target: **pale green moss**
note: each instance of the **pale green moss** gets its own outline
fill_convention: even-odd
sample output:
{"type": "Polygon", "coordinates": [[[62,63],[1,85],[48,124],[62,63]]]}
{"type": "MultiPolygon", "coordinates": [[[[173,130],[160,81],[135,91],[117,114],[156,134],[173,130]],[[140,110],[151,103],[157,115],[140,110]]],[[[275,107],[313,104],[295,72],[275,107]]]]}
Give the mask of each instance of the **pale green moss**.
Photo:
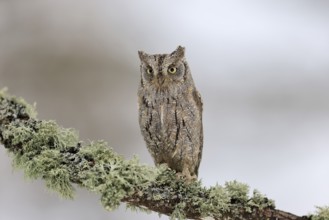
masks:
{"type": "Polygon", "coordinates": [[[11,140],[11,145],[16,146],[18,152],[25,152],[23,153],[14,153],[13,165],[18,168],[23,169],[26,177],[34,179],[39,178],[43,178],[46,182],[47,187],[51,189],[59,192],[62,196],[72,198],[73,194],[73,188],[70,182],[69,173],[67,169],[63,164],[63,159],[60,151],[68,147],[76,144],[78,139],[76,132],[71,129],[65,129],[60,127],[53,121],[41,121],[33,123],[33,126],[23,123],[15,122],[7,125],[5,130],[2,132],[4,139],[11,140]]]}
{"type": "MultiPolygon", "coordinates": [[[[136,157],[130,160],[126,160],[111,149],[105,141],[92,142],[82,146],[78,139],[78,135],[75,130],[62,128],[53,121],[39,121],[35,119],[34,107],[27,104],[24,100],[9,96],[1,89],[0,97],[0,140],[13,156],[13,163],[15,167],[22,169],[27,177],[32,179],[41,178],[45,181],[48,188],[58,192],[64,197],[72,198],[74,190],[72,184],[74,183],[96,193],[100,194],[102,203],[107,210],[115,210],[122,201],[133,203],[127,206],[144,209],[137,201],[141,201],[152,206],[154,211],[166,207],[164,213],[169,214],[169,209],[171,213],[171,219],[185,219],[189,214],[204,217],[208,216],[220,219],[243,219],[243,215],[253,214],[265,208],[274,208],[274,203],[255,189],[251,197],[248,185],[234,181],[228,182],[223,186],[218,185],[208,188],[203,187],[200,180],[187,184],[185,180],[177,178],[175,171],[169,169],[165,166],[152,167],[141,164],[136,157]]],[[[318,208],[317,215],[313,216],[312,220],[329,220],[329,207],[318,208]]]]}
{"type": "Polygon", "coordinates": [[[0,92],[0,97],[4,97],[8,95],[7,94],[8,89],[9,88],[5,87],[1,89],[0,92]]]}
{"type": "Polygon", "coordinates": [[[68,198],[73,198],[74,193],[74,189],[71,182],[70,181],[70,174],[68,170],[64,167],[58,167],[56,168],[50,169],[45,179],[47,187],[52,190],[55,191],[59,192],[63,197],[68,198]]]}
{"type": "Polygon", "coordinates": [[[231,198],[227,190],[223,187],[219,185],[217,185],[213,187],[210,187],[209,192],[209,197],[206,201],[201,203],[200,208],[200,212],[204,214],[201,215],[205,217],[208,216],[216,216],[221,217],[223,213],[228,212],[230,209],[231,198]]]}
{"type": "Polygon", "coordinates": [[[32,105],[26,102],[23,98],[19,97],[17,98],[16,99],[17,103],[25,106],[26,108],[25,107],[25,112],[31,117],[29,118],[34,118],[34,120],[37,116],[36,106],[36,102],[32,103],[34,104],[32,105]]]}
{"type": "Polygon", "coordinates": [[[186,207],[186,203],[184,202],[180,202],[182,203],[179,203],[175,206],[174,211],[173,210],[171,217],[170,215],[170,220],[174,220],[176,219],[181,220],[186,219],[186,217],[184,213],[185,213],[184,210],[186,207]]]}
{"type": "Polygon", "coordinates": [[[89,169],[83,170],[78,174],[82,181],[82,185],[93,191],[102,193],[101,201],[105,208],[109,210],[112,210],[118,207],[123,198],[130,195],[135,192],[137,188],[143,189],[149,186],[161,170],[156,169],[140,164],[137,158],[133,158],[132,160],[125,160],[111,149],[107,145],[104,141],[99,142],[93,142],[80,149],[79,156],[83,158],[93,158],[93,166],[89,169]]]}
{"type": "Polygon", "coordinates": [[[329,220],[329,206],[325,206],[323,207],[315,207],[317,208],[316,212],[314,216],[312,216],[312,220],[329,220]]]}
{"type": "MultiPolygon", "coordinates": [[[[249,199],[247,203],[249,207],[255,207],[259,209],[261,209],[269,207],[275,207],[275,203],[274,200],[268,199],[265,195],[261,193],[257,190],[255,189],[253,192],[253,196],[249,199]]],[[[246,211],[250,212],[253,210],[249,209],[246,211]]]]}
{"type": "MultiPolygon", "coordinates": [[[[137,206],[131,205],[129,203],[127,204],[126,205],[126,209],[129,209],[130,211],[139,212],[143,212],[147,214],[151,214],[152,212],[151,210],[146,207],[141,206],[137,206]]],[[[159,218],[161,217],[161,213],[158,213],[159,218]]]]}
{"type": "Polygon", "coordinates": [[[35,103],[32,105],[31,105],[24,100],[24,99],[20,97],[16,97],[12,96],[7,93],[8,90],[7,87],[0,89],[0,97],[4,98],[11,99],[18,104],[24,106],[24,112],[20,112],[23,113],[25,113],[29,115],[30,118],[36,118],[37,114],[36,109],[36,103],[35,103]]]}
{"type": "Polygon", "coordinates": [[[225,188],[228,193],[231,200],[234,200],[234,202],[244,203],[248,201],[249,197],[249,186],[246,184],[238,182],[235,179],[234,181],[230,181],[225,183],[225,188]]]}

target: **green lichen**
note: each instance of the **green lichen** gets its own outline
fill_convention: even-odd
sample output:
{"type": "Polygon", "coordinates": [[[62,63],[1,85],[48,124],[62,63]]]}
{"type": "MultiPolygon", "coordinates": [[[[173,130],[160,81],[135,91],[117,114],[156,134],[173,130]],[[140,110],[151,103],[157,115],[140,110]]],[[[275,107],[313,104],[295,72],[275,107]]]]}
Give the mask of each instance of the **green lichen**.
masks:
{"type": "Polygon", "coordinates": [[[186,207],[186,203],[184,202],[180,202],[182,203],[178,203],[175,207],[173,212],[172,213],[170,217],[170,220],[174,220],[176,219],[181,220],[186,219],[185,213],[184,210],[186,207]]]}
{"type": "Polygon", "coordinates": [[[311,217],[312,220],[329,220],[329,206],[326,206],[322,207],[316,207],[317,209],[315,213],[316,214],[311,217]]]}
{"type": "Polygon", "coordinates": [[[269,200],[265,195],[263,195],[256,190],[254,190],[252,198],[249,195],[249,185],[235,181],[229,181],[231,182],[226,182],[224,186],[217,185],[209,188],[209,194],[206,200],[200,204],[200,213],[202,213],[202,216],[209,216],[217,218],[221,218],[229,213],[230,216],[234,216],[239,219],[241,212],[242,207],[246,213],[252,213],[252,210],[256,208],[261,210],[261,209],[270,207],[274,208],[275,206],[273,200],[269,200]]]}
{"type": "MultiPolygon", "coordinates": [[[[151,210],[146,207],[140,206],[130,205],[132,204],[127,203],[126,205],[126,209],[129,209],[130,211],[137,212],[142,212],[147,214],[151,214],[152,212],[151,210]]],[[[158,213],[160,219],[161,216],[161,213],[158,213]]]]}
{"type": "Polygon", "coordinates": [[[231,199],[229,194],[227,190],[223,187],[219,185],[217,185],[213,187],[210,187],[209,191],[209,195],[206,201],[202,202],[199,207],[200,207],[200,213],[204,213],[202,215],[203,217],[207,216],[218,217],[222,217],[222,214],[228,212],[230,209],[230,205],[231,199]]]}
{"type": "Polygon", "coordinates": [[[70,182],[69,173],[64,163],[60,152],[66,148],[74,145],[77,143],[78,137],[75,131],[71,129],[65,129],[60,127],[53,121],[39,121],[31,124],[26,123],[14,122],[6,126],[6,128],[2,133],[4,139],[9,140],[11,145],[16,146],[16,151],[13,152],[13,164],[15,168],[23,169],[26,177],[34,179],[43,178],[46,182],[48,188],[59,192],[64,197],[73,198],[73,188],[70,182]]]}
{"type": "MultiPolygon", "coordinates": [[[[126,202],[131,209],[145,210],[149,208],[170,215],[171,219],[184,219],[193,216],[200,218],[208,216],[218,219],[250,219],[255,213],[260,214],[263,209],[274,209],[274,202],[256,190],[250,195],[249,185],[235,181],[226,182],[223,186],[217,185],[209,188],[203,187],[201,181],[188,182],[183,178],[177,178],[177,174],[166,166],[152,167],[141,164],[137,157],[127,160],[113,151],[104,140],[87,143],[80,142],[76,130],[63,128],[53,121],[43,121],[35,119],[36,113],[33,106],[29,105],[23,100],[8,95],[5,91],[1,89],[0,94],[0,141],[8,150],[13,157],[13,165],[17,168],[24,170],[25,176],[32,179],[42,178],[48,188],[59,193],[66,198],[72,198],[74,194],[73,184],[83,187],[100,195],[103,206],[109,210],[116,209],[121,202],[126,202]]],[[[319,208],[311,220],[329,220],[329,207],[319,208]]]]}
{"type": "Polygon", "coordinates": [[[29,115],[30,118],[36,118],[37,116],[36,107],[36,103],[35,103],[32,105],[26,102],[23,98],[19,97],[12,96],[7,93],[7,90],[9,90],[5,87],[0,90],[0,97],[2,98],[6,98],[7,100],[11,100],[13,102],[17,103],[19,105],[24,106],[23,110],[25,111],[20,113],[25,113],[29,115]]]}
{"type": "Polygon", "coordinates": [[[93,142],[80,150],[79,155],[83,158],[93,158],[93,166],[89,169],[83,170],[78,174],[82,181],[82,185],[92,191],[101,193],[101,201],[105,208],[109,210],[112,210],[117,208],[123,198],[130,195],[135,192],[138,187],[140,189],[148,187],[158,174],[159,170],[143,165],[141,165],[136,157],[131,160],[126,160],[121,156],[117,154],[110,149],[105,142],[101,141],[102,142],[93,142]]]}
{"type": "Polygon", "coordinates": [[[249,199],[247,203],[249,208],[248,209],[247,211],[251,213],[252,211],[251,207],[252,208],[256,208],[255,207],[262,210],[262,209],[270,207],[275,207],[275,203],[274,200],[269,199],[263,194],[256,189],[253,192],[253,196],[249,199]]]}
{"type": "Polygon", "coordinates": [[[169,203],[174,205],[171,215],[171,219],[186,219],[185,213],[198,213],[202,216],[220,217],[228,213],[239,213],[238,208],[245,204],[249,207],[261,207],[264,199],[259,193],[254,194],[254,199],[248,198],[249,187],[236,181],[229,182],[222,186],[211,187],[207,189],[202,186],[200,180],[187,184],[184,179],[177,179],[176,173],[165,166],[151,167],[141,164],[136,157],[130,160],[125,159],[116,153],[103,141],[91,142],[83,146],[78,140],[78,135],[75,130],[63,128],[53,121],[38,121],[30,115],[35,110],[23,100],[12,97],[1,91],[1,120],[6,123],[0,129],[5,144],[14,157],[13,162],[14,166],[24,170],[26,177],[34,179],[39,178],[44,179],[48,188],[58,192],[65,197],[72,198],[74,190],[71,183],[75,183],[101,195],[101,202],[107,210],[115,210],[124,199],[134,195],[146,200],[155,202],[155,206],[160,209],[169,203]]]}

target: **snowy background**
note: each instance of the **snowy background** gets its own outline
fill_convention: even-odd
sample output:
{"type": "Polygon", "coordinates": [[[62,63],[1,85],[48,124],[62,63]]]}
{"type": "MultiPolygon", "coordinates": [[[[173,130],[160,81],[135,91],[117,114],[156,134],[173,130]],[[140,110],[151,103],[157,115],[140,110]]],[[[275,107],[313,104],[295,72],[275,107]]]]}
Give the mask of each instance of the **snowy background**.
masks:
{"type": "MultiPolygon", "coordinates": [[[[10,93],[23,97],[30,103],[36,102],[40,119],[53,119],[63,126],[77,128],[82,140],[104,139],[118,152],[128,158],[138,154],[142,162],[152,165],[153,161],[147,151],[139,131],[137,109],[137,89],[139,77],[139,61],[136,50],[144,50],[149,53],[169,53],[179,45],[186,46],[186,54],[196,84],[204,100],[204,122],[205,140],[203,157],[199,174],[205,186],[236,179],[258,189],[276,201],[277,208],[303,215],[314,211],[314,205],[329,205],[329,2],[300,0],[284,1],[246,1],[242,0],[224,1],[203,1],[183,0],[153,1],[55,0],[1,0],[0,5],[0,88],[7,86],[10,93]]],[[[158,219],[157,214],[134,213],[122,207],[114,212],[107,212],[101,206],[97,195],[78,189],[74,201],[60,199],[56,194],[47,192],[43,181],[25,181],[22,171],[14,172],[11,166],[11,161],[4,148],[0,146],[0,220],[32,219],[37,220],[77,219],[81,220],[130,219],[158,219]]],[[[169,219],[164,215],[160,219],[169,219]]]]}

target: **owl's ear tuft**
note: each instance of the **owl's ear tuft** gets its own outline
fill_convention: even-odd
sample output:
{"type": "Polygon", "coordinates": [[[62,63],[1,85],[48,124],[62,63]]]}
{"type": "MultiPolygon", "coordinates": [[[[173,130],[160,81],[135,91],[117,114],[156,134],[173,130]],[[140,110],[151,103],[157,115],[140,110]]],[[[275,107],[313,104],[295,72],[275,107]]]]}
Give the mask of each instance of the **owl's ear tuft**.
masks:
{"type": "Polygon", "coordinates": [[[171,53],[171,56],[174,56],[180,59],[184,58],[185,54],[185,48],[181,46],[178,46],[176,50],[171,53]]]}
{"type": "Polygon", "coordinates": [[[148,54],[143,51],[138,51],[138,56],[139,54],[140,61],[145,62],[147,57],[148,57],[148,54]]]}

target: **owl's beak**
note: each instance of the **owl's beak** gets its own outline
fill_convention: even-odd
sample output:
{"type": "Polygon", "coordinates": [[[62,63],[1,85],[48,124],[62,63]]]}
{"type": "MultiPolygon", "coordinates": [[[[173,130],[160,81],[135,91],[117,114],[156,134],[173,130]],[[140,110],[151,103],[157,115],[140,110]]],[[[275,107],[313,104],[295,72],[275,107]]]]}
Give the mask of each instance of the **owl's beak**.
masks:
{"type": "Polygon", "coordinates": [[[162,71],[159,71],[159,72],[156,76],[157,81],[160,86],[164,84],[165,80],[165,78],[163,74],[162,75],[162,71]]]}

